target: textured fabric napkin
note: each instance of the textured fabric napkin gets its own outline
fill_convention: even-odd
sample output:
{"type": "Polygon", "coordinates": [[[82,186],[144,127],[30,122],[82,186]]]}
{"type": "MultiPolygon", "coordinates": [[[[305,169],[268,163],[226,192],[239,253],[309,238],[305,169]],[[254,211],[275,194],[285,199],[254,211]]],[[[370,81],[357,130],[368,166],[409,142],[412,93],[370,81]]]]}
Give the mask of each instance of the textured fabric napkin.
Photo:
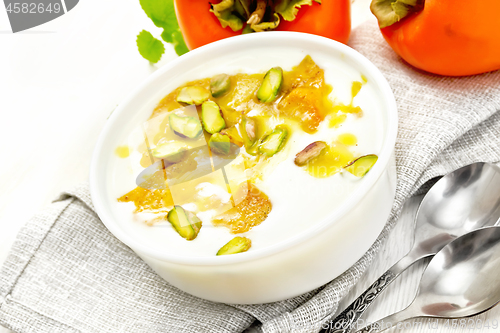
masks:
{"type": "Polygon", "coordinates": [[[396,150],[398,181],[396,198],[391,216],[386,227],[372,248],[351,268],[335,280],[319,289],[289,300],[263,305],[228,305],[209,302],[189,295],[171,286],[159,277],[127,247],[111,235],[95,215],[86,185],[64,194],[54,203],[27,223],[20,233],[11,253],[0,272],[0,324],[18,332],[218,332],[242,332],[253,323],[257,330],[268,332],[312,331],[336,311],[339,302],[365,271],[395,222],[404,201],[430,179],[476,161],[500,162],[500,71],[465,78],[448,78],[425,74],[410,67],[394,54],[382,38],[375,23],[370,22],[354,30],[350,45],[374,63],[387,78],[396,96],[400,119],[396,150]]]}

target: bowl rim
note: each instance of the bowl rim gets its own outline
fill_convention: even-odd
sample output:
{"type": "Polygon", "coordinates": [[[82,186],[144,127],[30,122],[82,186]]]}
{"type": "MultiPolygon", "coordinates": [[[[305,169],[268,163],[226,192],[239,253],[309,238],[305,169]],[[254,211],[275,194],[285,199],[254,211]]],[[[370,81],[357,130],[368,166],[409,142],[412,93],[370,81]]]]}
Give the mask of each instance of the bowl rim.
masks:
{"type": "Polygon", "coordinates": [[[323,37],[306,33],[274,31],[272,32],[248,34],[227,38],[201,47],[191,51],[169,62],[150,75],[124,100],[117,107],[106,122],[100,134],[93,153],[90,168],[90,194],[96,212],[107,229],[117,238],[139,254],[148,256],[160,260],[178,264],[193,265],[222,265],[240,263],[271,256],[308,240],[343,217],[359,202],[364,198],[384,172],[389,164],[395,147],[398,125],[398,118],[396,101],[388,82],[377,67],[357,51],[342,43],[323,37]],[[381,99],[385,100],[387,117],[386,131],[378,161],[366,176],[364,182],[358,186],[340,206],[324,217],[317,223],[304,231],[285,240],[264,248],[229,256],[197,257],[179,255],[165,252],[152,248],[130,236],[115,223],[113,214],[106,207],[106,198],[99,190],[99,174],[103,173],[104,169],[100,167],[103,146],[120,117],[123,110],[154,80],[179,65],[190,61],[206,53],[240,44],[262,43],[275,41],[283,43],[300,45],[301,41],[318,44],[323,47],[333,48],[340,52],[366,69],[365,76],[369,72],[370,76],[374,77],[381,92],[381,99]]]}

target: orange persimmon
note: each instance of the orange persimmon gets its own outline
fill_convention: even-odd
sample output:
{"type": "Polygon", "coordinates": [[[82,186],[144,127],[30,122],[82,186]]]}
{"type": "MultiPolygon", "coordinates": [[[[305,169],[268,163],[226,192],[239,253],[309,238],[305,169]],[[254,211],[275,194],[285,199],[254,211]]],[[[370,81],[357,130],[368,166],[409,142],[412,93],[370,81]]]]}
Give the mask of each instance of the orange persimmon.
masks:
{"type": "MultiPolygon", "coordinates": [[[[309,33],[319,35],[339,41],[343,43],[347,43],[350,33],[351,28],[350,13],[350,0],[324,0],[321,5],[313,1],[311,6],[303,5],[298,12],[296,19],[292,21],[281,20],[280,24],[276,30],[281,31],[295,31],[309,33]]],[[[187,45],[191,50],[214,41],[233,36],[240,35],[241,31],[233,31],[230,27],[223,28],[215,15],[210,12],[210,2],[217,4],[219,0],[214,1],[204,0],[174,0],[177,18],[185,41],[187,45]]]]}
{"type": "Polygon", "coordinates": [[[498,16],[500,12],[500,0],[483,0],[479,1],[461,0],[428,0],[424,1],[418,0],[373,0],[371,7],[373,12],[378,19],[382,34],[393,50],[406,61],[410,64],[418,68],[431,73],[449,76],[460,76],[477,74],[500,69],[500,21],[498,16]]]}

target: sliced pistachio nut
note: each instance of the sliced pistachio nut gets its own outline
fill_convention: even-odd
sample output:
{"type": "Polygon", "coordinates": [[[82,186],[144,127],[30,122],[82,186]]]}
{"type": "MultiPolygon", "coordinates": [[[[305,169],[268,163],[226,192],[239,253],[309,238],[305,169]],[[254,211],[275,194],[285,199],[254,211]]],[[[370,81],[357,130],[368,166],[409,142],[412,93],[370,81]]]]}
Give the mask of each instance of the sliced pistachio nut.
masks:
{"type": "Polygon", "coordinates": [[[206,131],[211,134],[217,133],[226,127],[225,121],[221,114],[219,106],[213,101],[207,101],[202,104],[202,120],[203,126],[206,131]]]}
{"type": "Polygon", "coordinates": [[[208,143],[210,148],[212,152],[217,153],[215,154],[225,155],[229,154],[231,148],[231,144],[229,136],[218,133],[214,133],[210,138],[208,143]]]}
{"type": "MultiPolygon", "coordinates": [[[[197,235],[201,229],[202,225],[202,221],[193,213],[189,211],[185,211],[187,214],[189,220],[193,229],[196,234],[197,235]]],[[[195,237],[196,239],[196,236],[195,237]]]]}
{"type": "Polygon", "coordinates": [[[279,127],[274,129],[271,133],[263,138],[259,146],[259,152],[268,156],[272,156],[278,152],[284,145],[285,140],[289,132],[284,128],[279,127]]]}
{"type": "Polygon", "coordinates": [[[154,157],[157,158],[163,159],[170,163],[178,163],[186,156],[188,147],[184,144],[180,142],[165,142],[167,143],[162,143],[156,146],[151,152],[154,157]]]}
{"type": "Polygon", "coordinates": [[[368,155],[362,156],[352,161],[347,165],[343,168],[352,174],[357,177],[362,177],[368,173],[373,166],[377,161],[378,160],[378,156],[373,154],[368,155]]]}
{"type": "Polygon", "coordinates": [[[241,147],[244,145],[244,141],[238,130],[235,126],[232,126],[230,127],[222,130],[218,133],[223,134],[229,136],[231,142],[241,147]]]}
{"type": "Polygon", "coordinates": [[[216,98],[221,96],[225,94],[229,91],[231,84],[230,77],[226,74],[220,74],[213,77],[210,82],[210,87],[212,96],[216,98]]]}
{"type": "Polygon", "coordinates": [[[245,237],[235,237],[230,241],[222,247],[221,247],[217,253],[217,256],[222,255],[226,255],[239,253],[246,252],[251,246],[251,240],[245,237]]]}
{"type": "Polygon", "coordinates": [[[247,153],[248,154],[256,157],[259,152],[259,145],[257,144],[255,144],[249,147],[245,147],[245,150],[247,153]]]}
{"type": "Polygon", "coordinates": [[[177,97],[177,102],[188,104],[200,105],[207,100],[210,96],[210,92],[206,88],[199,86],[188,86],[190,87],[185,87],[181,89],[177,97]]]}
{"type": "Polygon", "coordinates": [[[257,93],[257,96],[260,101],[266,103],[274,101],[277,97],[280,91],[282,85],[283,79],[283,70],[279,67],[274,67],[268,71],[264,77],[260,87],[257,93]]]}
{"type": "Polygon", "coordinates": [[[251,146],[255,143],[256,139],[256,124],[255,120],[247,117],[243,117],[241,124],[241,129],[242,135],[245,145],[247,148],[251,146]]]}
{"type": "Polygon", "coordinates": [[[202,132],[202,128],[200,123],[198,119],[194,117],[188,116],[179,116],[173,113],[169,115],[169,124],[171,129],[178,135],[182,137],[193,139],[197,138],[202,132]]]}
{"type": "Polygon", "coordinates": [[[256,138],[256,124],[254,120],[252,119],[246,118],[245,125],[245,132],[249,141],[254,142],[256,138]]]}
{"type": "Polygon", "coordinates": [[[192,240],[196,238],[201,228],[202,224],[201,220],[194,214],[185,210],[180,206],[174,206],[173,210],[170,210],[167,216],[167,220],[168,220],[179,235],[187,240],[192,240]]]}
{"type": "Polygon", "coordinates": [[[311,160],[315,158],[320,155],[320,154],[327,146],[325,142],[321,141],[317,141],[310,144],[300,152],[296,155],[296,157],[294,161],[297,166],[302,166],[306,164],[311,160]]]}

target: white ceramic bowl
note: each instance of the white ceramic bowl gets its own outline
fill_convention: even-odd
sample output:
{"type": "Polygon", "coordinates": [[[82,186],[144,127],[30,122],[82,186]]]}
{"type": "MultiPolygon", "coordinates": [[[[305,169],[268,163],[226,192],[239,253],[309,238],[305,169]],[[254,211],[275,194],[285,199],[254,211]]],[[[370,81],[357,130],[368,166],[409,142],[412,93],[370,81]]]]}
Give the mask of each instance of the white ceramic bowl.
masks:
{"type": "Polygon", "coordinates": [[[395,100],[389,85],[376,67],[356,51],[340,43],[321,37],[306,34],[289,32],[271,32],[245,35],[227,39],[199,48],[167,64],[152,75],[113,112],[99,138],[91,164],[90,182],[92,199],[99,217],[111,232],[134,251],[162,277],[173,285],[193,295],[214,301],[230,303],[259,303],[277,301],[296,296],[320,286],[335,278],[356,262],[371,246],[383,228],[392,207],[396,183],[395,163],[393,154],[397,131],[397,112],[395,100]],[[277,65],[285,68],[298,64],[306,54],[310,54],[320,67],[328,66],[329,62],[341,61],[344,65],[364,74],[380,99],[380,114],[383,124],[383,141],[378,161],[356,189],[339,208],[332,211],[322,220],[295,236],[271,246],[232,256],[190,257],[160,251],[135,238],[117,223],[117,217],[112,208],[116,203],[116,196],[110,191],[111,167],[115,149],[123,142],[134,126],[147,119],[160,99],[178,86],[188,81],[238,69],[260,72],[277,65]]]}

